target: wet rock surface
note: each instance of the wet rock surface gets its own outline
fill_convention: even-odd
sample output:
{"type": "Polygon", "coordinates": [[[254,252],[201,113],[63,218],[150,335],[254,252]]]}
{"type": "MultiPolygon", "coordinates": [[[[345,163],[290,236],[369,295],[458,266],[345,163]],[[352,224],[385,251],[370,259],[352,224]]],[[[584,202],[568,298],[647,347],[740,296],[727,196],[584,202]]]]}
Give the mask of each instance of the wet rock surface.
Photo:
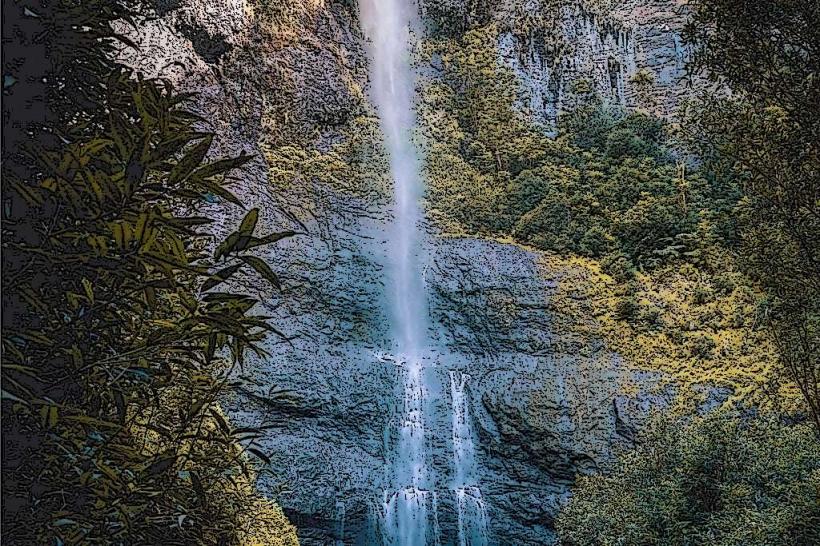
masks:
{"type": "MultiPolygon", "coordinates": [[[[433,364],[432,394],[426,412],[430,464],[435,475],[442,544],[456,544],[452,444],[452,403],[449,390],[449,370],[461,370],[469,375],[467,394],[477,451],[477,480],[488,509],[490,545],[541,545],[551,543],[554,518],[576,475],[595,471],[610,460],[617,445],[627,445],[651,408],[666,405],[668,397],[653,392],[659,378],[626,370],[619,358],[594,339],[582,346],[551,329],[549,298],[560,282],[539,264],[539,255],[510,245],[475,239],[436,239],[425,275],[431,295],[433,345],[428,357],[433,364]]],[[[259,446],[271,456],[273,473],[260,479],[260,486],[280,502],[299,529],[303,544],[381,544],[378,515],[385,490],[391,490],[388,459],[397,437],[395,423],[401,392],[401,376],[389,350],[389,337],[379,281],[382,219],[358,226],[365,236],[340,239],[331,266],[309,279],[322,289],[301,295],[298,308],[282,310],[281,320],[292,340],[267,346],[270,356],[246,364],[247,386],[226,404],[234,422],[269,427],[259,446]],[[354,337],[345,321],[346,301],[353,301],[369,319],[354,337]],[[345,299],[337,305],[325,305],[342,293],[345,299]],[[302,318],[292,323],[288,317],[294,313],[302,318]]],[[[310,260],[310,249],[302,248],[308,254],[296,260],[297,249],[280,249],[279,262],[310,260]]]]}
{"type": "Polygon", "coordinates": [[[540,264],[539,255],[512,245],[474,239],[444,239],[435,246],[434,263],[439,274],[429,280],[434,289],[433,314],[439,326],[439,340],[452,363],[463,365],[470,375],[471,412],[478,435],[480,486],[489,507],[491,544],[548,544],[552,537],[552,521],[575,476],[597,470],[611,458],[615,447],[630,442],[623,432],[643,419],[650,407],[665,404],[665,397],[651,394],[657,378],[631,372],[597,340],[578,341],[552,327],[550,298],[561,282],[540,264]]]}

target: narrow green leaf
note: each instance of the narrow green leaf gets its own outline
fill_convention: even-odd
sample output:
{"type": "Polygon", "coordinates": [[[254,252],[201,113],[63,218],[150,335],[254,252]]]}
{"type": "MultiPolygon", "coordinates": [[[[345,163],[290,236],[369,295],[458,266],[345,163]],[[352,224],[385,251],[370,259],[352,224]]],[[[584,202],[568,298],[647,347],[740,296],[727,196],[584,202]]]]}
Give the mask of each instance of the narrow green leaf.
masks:
{"type": "Polygon", "coordinates": [[[202,286],[202,292],[205,292],[225,281],[238,271],[243,265],[239,263],[222,269],[210,277],[202,286]]]}
{"type": "Polygon", "coordinates": [[[243,235],[251,235],[255,228],[258,221],[259,212],[259,208],[253,208],[246,214],[241,224],[239,229],[239,233],[243,235]]]}
{"type": "Polygon", "coordinates": [[[256,247],[263,246],[275,243],[283,239],[292,237],[298,234],[297,232],[291,231],[284,231],[270,234],[262,238],[255,238],[248,244],[246,248],[248,249],[256,247]]]}
{"type": "Polygon", "coordinates": [[[171,172],[169,179],[169,184],[175,184],[185,179],[193,172],[196,167],[202,163],[212,143],[213,139],[213,135],[207,135],[187,153],[175,166],[171,172]]]}
{"type": "Polygon", "coordinates": [[[124,424],[126,419],[126,405],[124,397],[121,391],[116,390],[112,392],[117,410],[119,420],[121,424],[124,424]]]}
{"type": "Polygon", "coordinates": [[[167,457],[160,459],[149,466],[146,470],[149,475],[156,475],[161,474],[167,471],[175,463],[177,458],[175,455],[172,455],[167,457]]]}
{"type": "Polygon", "coordinates": [[[219,244],[215,251],[214,258],[217,262],[221,257],[226,256],[232,251],[233,251],[240,237],[238,233],[234,232],[227,237],[223,242],[219,244]]]}
{"type": "Polygon", "coordinates": [[[265,453],[258,449],[250,446],[247,450],[254,455],[260,459],[268,465],[271,465],[271,460],[265,453]]]}
{"type": "Polygon", "coordinates": [[[281,284],[278,277],[264,260],[254,256],[240,256],[240,259],[249,265],[266,280],[278,289],[281,290],[281,284]]]}
{"type": "Polygon", "coordinates": [[[226,434],[230,434],[231,432],[230,428],[227,422],[224,417],[220,413],[220,412],[213,408],[208,408],[211,414],[217,423],[220,429],[226,434]]]}
{"type": "Polygon", "coordinates": [[[82,278],[82,282],[86,295],[90,303],[93,304],[94,302],[94,297],[92,285],[90,281],[86,278],[82,278]]]}
{"type": "Polygon", "coordinates": [[[190,177],[201,180],[205,180],[217,175],[226,173],[231,170],[239,167],[248,162],[253,157],[244,153],[236,158],[224,159],[210,163],[196,170],[190,177]]]}

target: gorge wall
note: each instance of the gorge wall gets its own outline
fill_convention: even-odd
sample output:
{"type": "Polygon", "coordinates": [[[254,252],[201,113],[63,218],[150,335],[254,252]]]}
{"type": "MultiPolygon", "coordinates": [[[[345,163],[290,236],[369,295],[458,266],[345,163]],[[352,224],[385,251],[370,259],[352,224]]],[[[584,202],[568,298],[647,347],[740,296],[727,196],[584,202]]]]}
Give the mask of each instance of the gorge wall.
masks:
{"type": "MultiPolygon", "coordinates": [[[[372,105],[367,101],[367,59],[354,3],[346,1],[159,0],[156,17],[131,33],[139,48],[121,54],[148,75],[169,78],[183,91],[196,91],[196,110],[217,137],[214,156],[254,153],[254,160],[236,176],[232,189],[249,206],[260,206],[266,227],[304,233],[263,256],[282,279],[283,291],[264,293],[265,310],[285,338],[272,336],[266,347],[269,354],[246,363],[236,395],[224,402],[233,421],[267,428],[260,447],[271,456],[270,472],[261,473],[258,487],[280,503],[306,545],[382,545],[379,513],[387,486],[386,457],[396,440],[388,424],[396,413],[397,365],[386,350],[390,336],[384,292],[385,229],[391,218],[388,177],[372,105]]],[[[490,544],[541,545],[553,542],[552,521],[576,474],[591,471],[608,462],[616,445],[627,444],[650,408],[666,404],[670,393],[656,389],[659,377],[629,369],[602,341],[573,334],[556,316],[550,301],[563,279],[547,267],[538,253],[509,244],[470,238],[442,238],[428,225],[429,258],[422,268],[430,296],[431,326],[438,404],[430,418],[430,467],[442,480],[452,473],[450,371],[469,375],[465,390],[476,441],[476,468],[487,504],[490,544]]],[[[536,0],[506,0],[487,7],[475,6],[461,14],[468,25],[495,21],[500,25],[499,58],[515,70],[521,85],[521,102],[535,121],[552,127],[559,112],[578,104],[578,81],[586,78],[599,94],[630,107],[651,99],[663,114],[671,114],[685,93],[677,4],[672,1],[626,1],[605,12],[574,4],[556,8],[536,0]],[[651,92],[640,99],[634,76],[642,70],[652,71],[651,92]]],[[[455,504],[444,497],[438,507],[441,544],[457,544],[455,504]]],[[[217,202],[206,205],[223,216],[222,231],[231,230],[241,213],[217,202]]],[[[444,7],[460,10],[467,2],[444,7]]]]}

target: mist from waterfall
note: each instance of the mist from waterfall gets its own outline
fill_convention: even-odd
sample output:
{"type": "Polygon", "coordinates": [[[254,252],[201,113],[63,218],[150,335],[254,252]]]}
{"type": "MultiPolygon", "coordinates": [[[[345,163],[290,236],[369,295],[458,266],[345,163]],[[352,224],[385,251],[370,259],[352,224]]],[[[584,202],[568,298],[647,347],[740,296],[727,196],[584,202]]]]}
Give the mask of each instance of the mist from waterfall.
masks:
{"type": "Polygon", "coordinates": [[[395,186],[395,214],[389,239],[388,250],[391,268],[391,306],[393,325],[400,354],[407,359],[417,360],[426,344],[428,317],[426,294],[422,279],[419,255],[419,223],[422,217],[419,204],[423,186],[419,172],[419,161],[411,139],[411,132],[415,124],[413,102],[415,79],[409,61],[411,37],[410,28],[415,12],[415,6],[407,0],[362,0],[360,7],[363,28],[370,40],[371,66],[371,95],[377,107],[390,158],[391,172],[395,186]]]}

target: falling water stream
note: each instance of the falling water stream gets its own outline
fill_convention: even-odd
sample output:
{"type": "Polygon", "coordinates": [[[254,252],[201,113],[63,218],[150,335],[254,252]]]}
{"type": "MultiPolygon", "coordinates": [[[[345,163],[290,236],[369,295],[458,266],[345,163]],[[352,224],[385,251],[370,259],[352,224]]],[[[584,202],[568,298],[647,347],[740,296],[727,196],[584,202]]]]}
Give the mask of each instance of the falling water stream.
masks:
{"type": "Polygon", "coordinates": [[[450,378],[452,402],[452,419],[453,453],[455,474],[453,484],[456,496],[456,502],[459,546],[485,546],[487,541],[486,508],[479,489],[475,472],[475,448],[470,423],[468,397],[466,389],[470,376],[462,372],[450,371],[450,378]]]}
{"type": "Polygon", "coordinates": [[[395,190],[395,210],[393,222],[388,234],[388,253],[390,280],[387,298],[390,303],[392,325],[397,348],[396,363],[400,365],[404,384],[399,420],[399,439],[392,463],[394,490],[385,491],[383,502],[383,540],[389,546],[423,546],[436,543],[436,497],[432,487],[425,446],[425,408],[429,392],[424,355],[428,314],[425,291],[421,275],[419,235],[421,183],[417,156],[409,137],[414,124],[413,104],[414,80],[409,63],[411,8],[400,0],[363,0],[361,4],[361,18],[364,30],[370,39],[372,97],[377,106],[388,150],[395,190]]]}
{"type": "MultiPolygon", "coordinates": [[[[442,543],[438,517],[439,497],[430,462],[427,416],[434,372],[429,348],[427,296],[422,275],[423,240],[421,226],[422,214],[419,203],[423,186],[419,170],[419,160],[411,139],[411,132],[415,124],[414,108],[415,78],[410,62],[411,34],[417,8],[411,0],[360,0],[360,13],[363,30],[369,39],[371,67],[371,97],[377,108],[389,155],[394,187],[394,218],[388,233],[387,253],[389,277],[387,300],[390,306],[397,365],[402,386],[396,426],[398,438],[390,463],[390,489],[384,491],[381,507],[382,540],[385,546],[437,546],[442,543]]],[[[453,399],[453,448],[454,476],[448,494],[453,494],[457,513],[459,546],[486,546],[486,512],[475,479],[474,445],[470,428],[466,388],[468,376],[451,372],[451,392],[453,399]]]]}

